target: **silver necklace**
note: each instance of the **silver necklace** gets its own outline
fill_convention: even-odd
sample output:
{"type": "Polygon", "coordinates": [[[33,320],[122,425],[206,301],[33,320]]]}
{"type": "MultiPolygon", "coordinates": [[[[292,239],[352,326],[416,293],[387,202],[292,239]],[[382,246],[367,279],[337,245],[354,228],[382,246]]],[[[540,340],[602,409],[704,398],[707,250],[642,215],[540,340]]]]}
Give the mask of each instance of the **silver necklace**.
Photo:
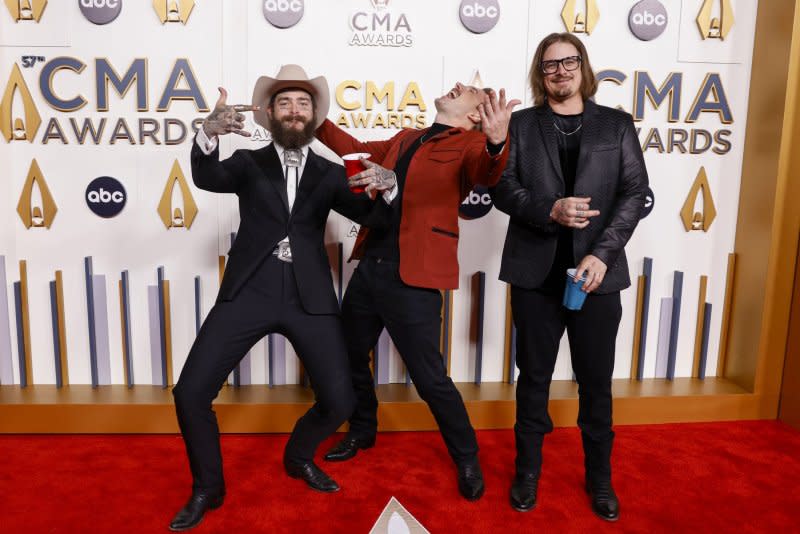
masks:
{"type": "Polygon", "coordinates": [[[566,136],[569,136],[574,134],[578,132],[582,127],[582,122],[572,131],[570,132],[566,132],[560,129],[557,124],[555,120],[554,119],[553,124],[557,131],[566,136]]]}

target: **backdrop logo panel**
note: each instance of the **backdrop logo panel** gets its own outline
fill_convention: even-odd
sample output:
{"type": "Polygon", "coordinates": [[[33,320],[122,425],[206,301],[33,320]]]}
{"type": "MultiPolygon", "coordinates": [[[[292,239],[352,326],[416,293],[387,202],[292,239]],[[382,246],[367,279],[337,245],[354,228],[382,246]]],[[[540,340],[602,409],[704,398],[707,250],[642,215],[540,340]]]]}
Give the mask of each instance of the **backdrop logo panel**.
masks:
{"type": "Polygon", "coordinates": [[[409,47],[413,46],[413,34],[411,26],[405,13],[399,12],[389,8],[390,0],[370,0],[371,10],[359,11],[352,14],[350,18],[350,25],[353,32],[348,45],[353,46],[409,47]]]}
{"type": "Polygon", "coordinates": [[[663,33],[667,26],[668,20],[668,15],[666,9],[663,4],[657,0],[642,0],[632,7],[629,14],[629,27],[634,36],[643,41],[649,41],[658,37],[663,33]]]}
{"type": "Polygon", "coordinates": [[[372,80],[362,82],[355,80],[346,80],[336,85],[335,96],[336,102],[342,110],[335,123],[343,128],[423,128],[427,125],[425,112],[427,108],[417,81],[410,81],[404,86],[392,81],[384,82],[382,85],[372,80]]]}
{"type": "Polygon", "coordinates": [[[474,33],[478,34],[485,33],[493,29],[499,20],[500,10],[499,5],[497,0],[462,0],[459,10],[459,16],[461,21],[465,28],[474,33]]]}
{"type": "Polygon", "coordinates": [[[41,117],[18,65],[14,63],[0,105],[0,130],[7,142],[27,140],[31,144],[41,124],[41,117]],[[15,96],[19,96],[24,117],[12,115],[15,96]]]}
{"type": "Polygon", "coordinates": [[[124,186],[119,181],[112,177],[108,176],[102,176],[91,181],[87,187],[85,194],[86,203],[90,210],[97,215],[104,218],[112,218],[119,214],[125,207],[127,196],[124,186]]]}
{"type": "Polygon", "coordinates": [[[298,23],[302,18],[304,14],[304,0],[264,0],[263,5],[263,12],[266,20],[275,27],[283,29],[292,27],[298,23]]]}
{"type": "Polygon", "coordinates": [[[121,12],[122,8],[122,0],[79,0],[80,9],[85,18],[94,24],[99,25],[105,25],[115,20],[121,12]]]}
{"type": "Polygon", "coordinates": [[[591,34],[594,30],[598,22],[600,16],[600,12],[596,0],[566,0],[561,13],[561,17],[567,30],[572,33],[582,33],[591,34]]]}
{"type": "Polygon", "coordinates": [[[719,39],[723,40],[726,38],[734,24],[734,15],[732,5],[730,0],[704,0],[696,19],[699,30],[703,39],[719,39]],[[719,16],[714,16],[714,11],[715,5],[719,10],[719,16]]]}
{"type": "Polygon", "coordinates": [[[488,214],[491,210],[493,205],[492,200],[487,187],[483,186],[476,186],[467,196],[462,202],[459,209],[459,214],[462,219],[470,220],[480,218],[488,214]]]}
{"type": "Polygon", "coordinates": [[[190,229],[199,210],[177,159],[175,159],[157,208],[159,216],[167,229],[176,228],[183,228],[190,229]],[[180,197],[179,205],[174,205],[173,201],[178,193],[180,197]]]}
{"type": "MultiPolygon", "coordinates": [[[[140,115],[134,126],[130,126],[125,118],[109,116],[64,117],[64,113],[78,112],[90,103],[86,97],[72,89],[66,89],[61,85],[71,82],[63,71],[69,71],[74,75],[85,75],[87,63],[78,58],[63,56],[47,60],[34,55],[22,57],[37,60],[28,62],[32,67],[40,58],[43,62],[38,81],[42,101],[61,114],[46,119],[46,125],[40,141],[43,145],[56,140],[66,145],[72,142],[82,145],[90,142],[97,145],[104,142],[110,145],[125,142],[132,145],[150,142],[156,145],[173,145],[183,143],[189,136],[189,130],[195,133],[204,119],[196,118],[188,122],[172,117],[158,119],[140,115]]],[[[122,75],[106,58],[94,58],[94,92],[97,99],[95,107],[98,112],[110,111],[113,90],[121,98],[135,98],[137,112],[147,112],[150,108],[148,66],[148,58],[136,58],[122,75]]],[[[0,105],[0,128],[6,141],[26,140],[32,143],[42,121],[39,111],[18,65],[14,62],[0,105]],[[14,114],[14,100],[21,97],[21,113],[14,114]]],[[[208,112],[209,109],[188,59],[179,57],[174,63],[164,86],[154,82],[153,87],[162,88],[155,111],[168,112],[175,101],[193,102],[196,112],[208,112]]]]}
{"type": "Polygon", "coordinates": [[[36,160],[33,159],[17,205],[17,211],[26,229],[35,228],[50,228],[57,212],[57,206],[36,160]]]}
{"type": "Polygon", "coordinates": [[[4,0],[10,14],[15,22],[26,21],[30,21],[39,22],[47,4],[47,0],[4,0]]]}
{"type": "Polygon", "coordinates": [[[162,24],[171,23],[181,23],[185,25],[195,5],[195,0],[153,0],[153,7],[158,17],[162,24]]]}
{"type": "MultiPolygon", "coordinates": [[[[644,152],[653,151],[660,153],[675,153],[697,155],[709,151],[718,155],[724,155],[730,152],[732,148],[731,136],[733,132],[729,129],[723,128],[711,131],[703,128],[662,128],[656,127],[645,129],[637,127],[644,152]]],[[[631,113],[635,122],[640,122],[646,120],[647,110],[657,111],[666,103],[667,119],[669,123],[679,123],[681,118],[684,89],[683,72],[670,72],[659,86],[648,71],[635,71],[633,79],[633,108],[631,113]]],[[[695,124],[703,114],[716,115],[722,125],[733,124],[734,120],[730,103],[720,73],[709,72],[703,79],[683,120],[686,124],[695,124]]],[[[628,75],[618,70],[604,70],[597,73],[598,82],[610,82],[622,86],[628,79],[628,75]]]]}

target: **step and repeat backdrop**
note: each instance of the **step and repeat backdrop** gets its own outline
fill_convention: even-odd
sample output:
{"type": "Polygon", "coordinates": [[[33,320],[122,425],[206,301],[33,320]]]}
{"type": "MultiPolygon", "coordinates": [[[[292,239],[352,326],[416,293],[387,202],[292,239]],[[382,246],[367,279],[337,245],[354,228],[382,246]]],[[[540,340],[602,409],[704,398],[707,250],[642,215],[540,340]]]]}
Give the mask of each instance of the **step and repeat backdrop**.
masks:
{"type": "MultiPolygon", "coordinates": [[[[299,63],[312,76],[325,75],[331,89],[330,119],[359,139],[385,139],[405,128],[425,128],[435,119],[434,99],[456,83],[477,79],[531,105],[527,74],[537,43],[550,32],[572,31],[585,42],[600,82],[597,103],[624,109],[634,115],[652,186],[640,225],[627,248],[634,286],[623,292],[624,315],[618,339],[615,378],[714,376],[723,326],[729,258],[734,242],[757,2],[753,0],[295,0],[4,0],[0,6],[0,345],[0,384],[172,384],[176,380],[200,323],[213,305],[226,255],[238,225],[236,198],[199,191],[191,182],[189,156],[194,133],[216,100],[218,85],[229,90],[229,103],[250,103],[254,83],[260,75],[275,75],[283,63],[299,63]]],[[[506,285],[497,279],[508,217],[493,208],[486,191],[475,190],[461,204],[460,288],[445,296],[443,345],[454,381],[514,381],[506,285]]],[[[256,344],[231,378],[234,384],[285,384],[302,382],[302,372],[292,346],[276,334],[256,344]]],[[[346,286],[356,264],[346,262],[359,227],[342,217],[332,214],[326,234],[335,286],[346,286]]],[[[379,383],[407,381],[401,359],[385,333],[376,347],[376,374],[379,383]]],[[[223,158],[238,148],[260,148],[270,136],[248,119],[252,138],[229,136],[220,143],[223,158]]],[[[564,339],[554,378],[571,379],[568,348],[564,339]]],[[[312,149],[336,158],[317,142],[312,149]]]]}

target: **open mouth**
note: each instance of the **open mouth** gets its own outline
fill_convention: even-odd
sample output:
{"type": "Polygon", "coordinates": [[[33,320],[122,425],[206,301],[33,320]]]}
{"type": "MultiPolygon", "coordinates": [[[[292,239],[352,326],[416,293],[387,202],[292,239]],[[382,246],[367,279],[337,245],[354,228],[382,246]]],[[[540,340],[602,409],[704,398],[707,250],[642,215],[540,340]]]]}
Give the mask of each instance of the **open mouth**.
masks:
{"type": "Polygon", "coordinates": [[[447,98],[451,99],[455,99],[459,97],[460,96],[460,92],[457,88],[453,88],[450,92],[447,93],[447,98]]]}

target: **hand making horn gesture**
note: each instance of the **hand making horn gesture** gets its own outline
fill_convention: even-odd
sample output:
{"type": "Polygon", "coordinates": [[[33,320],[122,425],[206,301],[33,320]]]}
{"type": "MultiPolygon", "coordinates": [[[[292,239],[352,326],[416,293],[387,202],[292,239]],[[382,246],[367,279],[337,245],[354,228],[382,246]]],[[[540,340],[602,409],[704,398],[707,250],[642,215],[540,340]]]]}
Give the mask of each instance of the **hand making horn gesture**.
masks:
{"type": "Polygon", "coordinates": [[[481,118],[482,130],[492,144],[498,145],[504,142],[507,136],[508,128],[513,108],[521,103],[517,98],[506,103],[506,96],[505,89],[500,89],[499,94],[500,96],[499,101],[494,91],[484,95],[484,101],[477,107],[481,118]]]}
{"type": "Polygon", "coordinates": [[[244,126],[245,116],[242,112],[251,111],[256,111],[260,107],[249,105],[227,105],[226,102],[228,96],[227,92],[223,87],[219,87],[220,96],[213,110],[205,120],[203,124],[203,130],[209,138],[226,134],[233,133],[247,137],[251,136],[250,132],[243,130],[244,126]]]}

